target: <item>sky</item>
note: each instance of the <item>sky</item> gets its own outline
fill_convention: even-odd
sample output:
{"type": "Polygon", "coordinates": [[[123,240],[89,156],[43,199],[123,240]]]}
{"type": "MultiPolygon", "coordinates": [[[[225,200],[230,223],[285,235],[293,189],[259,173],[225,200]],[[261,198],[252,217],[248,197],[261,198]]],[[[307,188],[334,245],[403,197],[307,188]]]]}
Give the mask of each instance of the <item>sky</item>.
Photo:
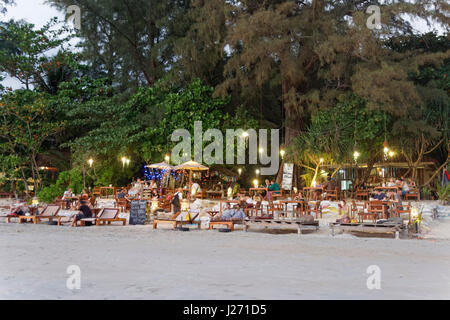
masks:
{"type": "MultiPolygon", "coordinates": [[[[16,5],[7,7],[8,12],[4,15],[0,14],[0,20],[3,21],[12,19],[17,20],[23,19],[29,23],[33,23],[38,28],[44,26],[52,17],[57,17],[62,21],[64,18],[64,13],[60,12],[54,8],[47,4],[45,0],[15,0],[16,5]]],[[[412,21],[415,28],[421,32],[425,32],[434,28],[428,27],[424,21],[415,20],[412,21]]],[[[12,87],[13,89],[20,88],[22,85],[13,79],[7,78],[1,83],[7,87],[12,87]]],[[[437,30],[441,33],[443,30],[437,30]]]]}

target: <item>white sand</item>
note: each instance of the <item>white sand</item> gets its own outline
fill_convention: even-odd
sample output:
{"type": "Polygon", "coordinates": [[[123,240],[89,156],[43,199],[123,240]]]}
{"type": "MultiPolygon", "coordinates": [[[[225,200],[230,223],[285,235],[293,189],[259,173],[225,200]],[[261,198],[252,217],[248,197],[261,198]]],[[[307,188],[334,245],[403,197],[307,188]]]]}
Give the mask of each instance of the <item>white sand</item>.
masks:
{"type": "Polygon", "coordinates": [[[335,299],[387,299],[396,298],[415,299],[450,299],[450,240],[404,240],[356,238],[349,235],[340,235],[332,239],[326,230],[320,232],[299,237],[295,234],[269,234],[258,232],[248,232],[220,233],[216,231],[193,230],[184,233],[168,230],[152,230],[150,226],[102,227],[76,228],[26,224],[6,224],[0,221],[0,299],[322,299],[326,298],[335,299]],[[70,291],[66,286],[67,275],[66,270],[69,265],[78,265],[81,269],[81,290],[70,291]],[[365,284],[369,275],[365,272],[370,265],[378,265],[381,269],[381,290],[369,290],[365,284]]]}

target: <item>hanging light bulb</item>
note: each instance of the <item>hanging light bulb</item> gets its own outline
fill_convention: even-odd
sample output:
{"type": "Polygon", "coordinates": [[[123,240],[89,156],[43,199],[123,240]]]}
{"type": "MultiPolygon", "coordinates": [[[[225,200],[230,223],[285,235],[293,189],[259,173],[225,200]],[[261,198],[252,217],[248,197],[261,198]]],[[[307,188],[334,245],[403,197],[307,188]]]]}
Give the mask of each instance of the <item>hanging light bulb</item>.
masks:
{"type": "Polygon", "coordinates": [[[88,160],[89,166],[92,167],[94,161],[92,158],[88,160]]]}
{"type": "Polygon", "coordinates": [[[168,163],[170,160],[170,156],[167,154],[166,154],[164,159],[166,159],[164,160],[168,163]]]}
{"type": "Polygon", "coordinates": [[[356,163],[358,159],[360,155],[361,154],[357,151],[355,151],[353,157],[354,155],[354,159],[356,163]]]}
{"type": "Polygon", "coordinates": [[[240,167],[238,170],[238,174],[241,175],[242,174],[242,170],[240,167]]]}
{"type": "Polygon", "coordinates": [[[285,155],[285,150],[282,149],[280,152],[281,158],[283,159],[285,155]]]}

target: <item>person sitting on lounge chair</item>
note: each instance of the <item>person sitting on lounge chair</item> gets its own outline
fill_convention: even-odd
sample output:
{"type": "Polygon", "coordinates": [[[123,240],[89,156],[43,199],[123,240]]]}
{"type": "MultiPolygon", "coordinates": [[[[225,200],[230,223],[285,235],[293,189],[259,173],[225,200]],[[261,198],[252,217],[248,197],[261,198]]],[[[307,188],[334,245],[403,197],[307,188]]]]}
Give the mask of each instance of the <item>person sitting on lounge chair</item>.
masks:
{"type": "Polygon", "coordinates": [[[73,221],[72,226],[76,227],[77,225],[77,221],[84,219],[92,218],[93,214],[89,205],[87,201],[81,201],[81,205],[78,210],[79,210],[79,213],[78,214],[74,216],[74,220],[73,221]]]}
{"type": "Polygon", "coordinates": [[[342,200],[339,204],[339,212],[340,218],[335,221],[338,223],[345,223],[347,224],[351,222],[351,220],[349,216],[349,208],[345,200],[342,200]]]}
{"type": "Polygon", "coordinates": [[[15,204],[11,205],[10,208],[11,212],[10,215],[18,216],[22,216],[25,215],[30,212],[30,210],[28,206],[24,203],[19,200],[17,200],[15,204]]]}

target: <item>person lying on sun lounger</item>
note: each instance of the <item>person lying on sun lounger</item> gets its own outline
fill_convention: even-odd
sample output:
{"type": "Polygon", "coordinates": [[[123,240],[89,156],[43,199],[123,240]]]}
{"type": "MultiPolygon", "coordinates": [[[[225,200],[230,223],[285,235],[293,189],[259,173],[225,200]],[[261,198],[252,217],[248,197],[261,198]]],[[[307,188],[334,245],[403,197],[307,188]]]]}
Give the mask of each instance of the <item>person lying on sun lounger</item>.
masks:
{"type": "Polygon", "coordinates": [[[237,209],[231,208],[230,204],[228,203],[227,203],[225,208],[220,217],[214,219],[211,221],[223,221],[240,220],[244,220],[246,216],[243,210],[244,209],[240,207],[237,209]]]}
{"type": "Polygon", "coordinates": [[[87,201],[81,201],[81,205],[79,209],[79,213],[78,214],[74,216],[74,219],[72,225],[76,227],[78,221],[82,219],[92,218],[93,214],[89,206],[87,201]]]}

